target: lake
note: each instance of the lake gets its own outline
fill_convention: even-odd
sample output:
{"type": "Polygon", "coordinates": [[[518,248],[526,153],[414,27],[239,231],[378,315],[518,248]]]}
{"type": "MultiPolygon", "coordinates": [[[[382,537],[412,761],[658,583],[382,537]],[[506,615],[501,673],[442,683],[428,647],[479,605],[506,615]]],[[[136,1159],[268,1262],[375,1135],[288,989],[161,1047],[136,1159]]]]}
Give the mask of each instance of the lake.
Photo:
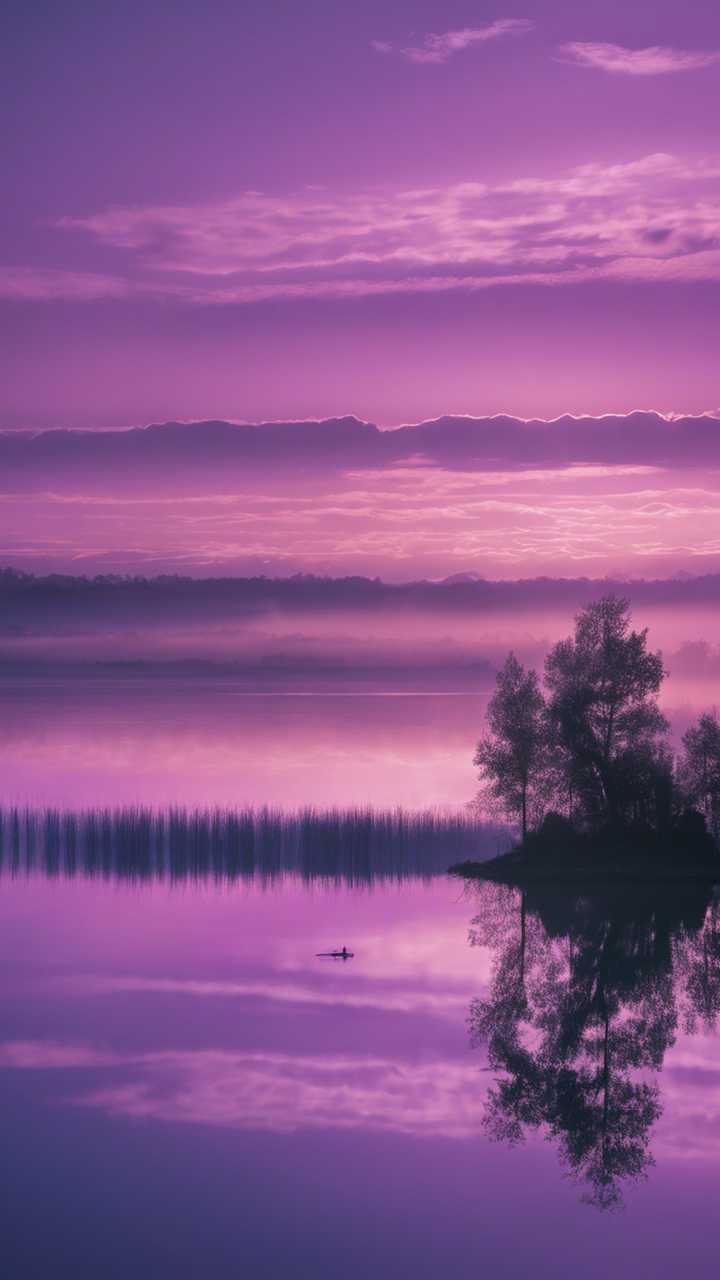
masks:
{"type": "MultiPolygon", "coordinates": [[[[572,1275],[715,1276],[712,1232],[720,1158],[720,1051],[713,1026],[720,1003],[720,931],[712,892],[615,902],[472,889],[445,873],[441,825],[416,845],[385,829],[386,874],[375,834],[351,828],[366,861],[347,866],[347,828],[326,847],[327,826],[284,828],[283,845],[253,837],[253,862],[228,860],[228,836],[211,825],[214,806],[271,806],[274,814],[304,806],[438,807],[441,822],[473,795],[471,757],[485,696],[253,696],[231,685],[125,686],[100,681],[19,683],[3,692],[0,1046],[4,1271],[9,1277],[153,1275],[380,1276],[572,1275]],[[182,840],[200,850],[193,861],[171,859],[170,813],[185,814],[182,840]],[[119,821],[139,806],[152,815],[150,836],[119,821]],[[347,961],[319,958],[318,953],[345,945],[355,954],[347,961]],[[106,839],[102,815],[115,815],[106,839]]],[[[502,836],[482,830],[477,848],[489,855],[502,836]]],[[[459,847],[457,830],[448,826],[448,864],[459,847]]]]}

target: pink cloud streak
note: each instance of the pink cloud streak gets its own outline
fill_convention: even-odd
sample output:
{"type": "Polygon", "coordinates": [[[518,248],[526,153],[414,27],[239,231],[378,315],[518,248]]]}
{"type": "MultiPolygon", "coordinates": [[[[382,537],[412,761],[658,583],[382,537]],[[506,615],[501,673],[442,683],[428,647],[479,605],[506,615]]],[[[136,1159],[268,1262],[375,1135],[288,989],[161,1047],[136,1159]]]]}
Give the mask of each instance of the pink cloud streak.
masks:
{"type": "Polygon", "coordinates": [[[123,278],[96,273],[35,267],[0,266],[0,297],[28,301],[50,301],[71,299],[75,301],[92,302],[106,298],[120,298],[128,296],[133,289],[123,278]]]}
{"type": "Polygon", "coordinates": [[[688,471],[680,484],[677,470],[637,464],[579,464],[562,468],[462,472],[431,466],[349,471],[323,485],[296,486],[292,493],[279,489],[274,495],[241,487],[234,494],[179,496],[157,503],[125,495],[28,494],[0,496],[8,555],[74,557],[127,559],[127,523],[133,527],[132,555],[146,567],[155,565],[232,568],[254,555],[280,573],[300,563],[316,572],[378,572],[390,577],[441,576],[457,569],[479,569],[487,575],[516,576],[528,572],[564,574],[580,564],[597,576],[624,568],[643,573],[720,562],[718,478],[711,469],[688,471]]]}
{"type": "MultiPolygon", "coordinates": [[[[397,52],[408,61],[420,64],[444,64],[455,54],[473,45],[509,36],[524,35],[534,28],[534,23],[527,19],[510,19],[499,19],[483,27],[469,27],[448,31],[440,34],[428,33],[419,45],[397,48],[397,52]]],[[[389,54],[396,51],[396,47],[390,42],[382,40],[374,40],[371,45],[378,53],[389,54]]]]}
{"type": "Polygon", "coordinates": [[[114,276],[25,267],[0,269],[0,295],[29,300],[165,297],[190,305],[249,304],[277,299],[350,298],[499,288],[513,284],[555,286],[601,280],[651,282],[720,280],[720,157],[690,163],[660,151],[631,162],[606,165],[590,163],[556,175],[518,177],[491,184],[475,180],[411,189],[375,189],[336,193],[304,189],[282,196],[249,191],[213,204],[115,208],[82,217],[62,218],[57,227],[125,253],[124,268],[114,276]]]}
{"type": "Polygon", "coordinates": [[[612,43],[594,42],[570,42],[561,46],[561,54],[580,65],[615,74],[638,76],[650,76],[698,70],[720,62],[720,51],[688,51],[662,46],[653,46],[637,49],[629,49],[612,43]]]}

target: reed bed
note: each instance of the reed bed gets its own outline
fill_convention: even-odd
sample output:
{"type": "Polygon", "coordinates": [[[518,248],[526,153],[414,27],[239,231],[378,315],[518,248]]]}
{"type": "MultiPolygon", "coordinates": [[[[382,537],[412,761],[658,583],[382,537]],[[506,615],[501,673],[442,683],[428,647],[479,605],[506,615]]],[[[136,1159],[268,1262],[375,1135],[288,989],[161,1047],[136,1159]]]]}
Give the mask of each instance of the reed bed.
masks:
{"type": "Polygon", "coordinates": [[[451,863],[494,854],[507,845],[504,831],[498,827],[482,823],[462,813],[389,811],[369,809],[284,811],[261,808],[199,810],[136,808],[91,808],[77,812],[10,807],[0,810],[0,873],[15,875],[36,872],[49,876],[181,882],[211,879],[223,882],[250,880],[272,881],[287,875],[360,885],[377,880],[427,879],[445,872],[451,863]]]}

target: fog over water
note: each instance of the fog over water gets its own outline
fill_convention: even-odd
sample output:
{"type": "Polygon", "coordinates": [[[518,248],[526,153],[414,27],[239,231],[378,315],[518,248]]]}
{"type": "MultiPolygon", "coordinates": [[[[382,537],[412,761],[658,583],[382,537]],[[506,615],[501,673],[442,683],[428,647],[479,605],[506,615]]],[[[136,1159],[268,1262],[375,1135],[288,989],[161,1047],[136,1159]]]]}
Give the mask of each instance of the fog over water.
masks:
{"type": "MultiPolygon", "coordinates": [[[[472,799],[476,787],[471,760],[497,669],[511,646],[522,661],[540,669],[550,645],[571,628],[575,604],[547,609],[448,609],[443,613],[395,608],[295,610],[273,607],[230,622],[197,622],[88,617],[73,629],[58,609],[26,621],[22,635],[0,637],[0,703],[3,715],[1,800],[82,808],[92,804],[268,805],[295,808],[305,805],[460,806],[472,799]]],[[[649,627],[649,644],[662,650],[669,674],[660,695],[675,745],[697,712],[720,703],[720,605],[636,605],[634,624],[649,627]]]]}

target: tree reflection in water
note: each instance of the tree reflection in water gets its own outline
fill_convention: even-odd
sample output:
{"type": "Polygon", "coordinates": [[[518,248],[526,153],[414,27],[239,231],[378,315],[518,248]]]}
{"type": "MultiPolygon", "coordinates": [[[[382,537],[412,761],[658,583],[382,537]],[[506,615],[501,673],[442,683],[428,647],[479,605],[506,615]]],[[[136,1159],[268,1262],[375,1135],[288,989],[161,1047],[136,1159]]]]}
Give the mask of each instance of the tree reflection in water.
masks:
{"type": "Polygon", "coordinates": [[[659,1072],[679,1025],[691,1033],[701,1025],[713,1028],[720,1009],[720,918],[708,886],[689,882],[665,891],[644,885],[597,890],[534,886],[521,890],[486,883],[477,890],[480,908],[471,925],[470,944],[489,946],[494,953],[493,974],[487,997],[471,1003],[470,1025],[472,1044],[485,1046],[496,1079],[490,1089],[483,1123],[491,1138],[517,1144],[530,1130],[540,1131],[557,1144],[564,1168],[584,1185],[583,1199],[603,1210],[621,1207],[623,1182],[643,1177],[653,1161],[650,1145],[652,1127],[661,1114],[660,1091],[651,1074],[659,1072]]]}

